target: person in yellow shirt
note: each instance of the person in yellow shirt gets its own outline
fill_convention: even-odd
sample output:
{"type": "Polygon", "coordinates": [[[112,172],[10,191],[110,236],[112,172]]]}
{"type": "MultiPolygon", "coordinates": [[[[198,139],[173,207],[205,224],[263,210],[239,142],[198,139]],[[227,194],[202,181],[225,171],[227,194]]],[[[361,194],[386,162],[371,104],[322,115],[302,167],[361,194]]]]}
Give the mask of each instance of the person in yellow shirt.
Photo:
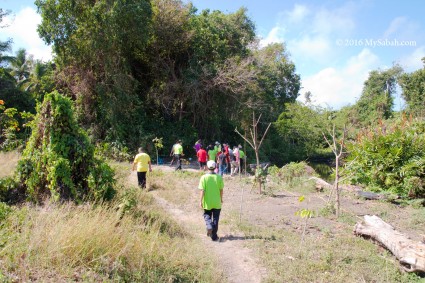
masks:
{"type": "Polygon", "coordinates": [[[182,159],[181,161],[182,156],[184,156],[182,144],[182,142],[181,140],[177,140],[179,141],[174,145],[173,149],[174,153],[174,156],[177,161],[177,165],[176,171],[178,170],[182,170],[182,159]]]}
{"type": "Polygon", "coordinates": [[[146,153],[144,151],[142,147],[141,146],[138,150],[139,153],[136,155],[134,160],[132,170],[135,171],[137,165],[137,168],[138,186],[142,188],[146,188],[146,177],[147,171],[152,172],[150,156],[146,153]]]}

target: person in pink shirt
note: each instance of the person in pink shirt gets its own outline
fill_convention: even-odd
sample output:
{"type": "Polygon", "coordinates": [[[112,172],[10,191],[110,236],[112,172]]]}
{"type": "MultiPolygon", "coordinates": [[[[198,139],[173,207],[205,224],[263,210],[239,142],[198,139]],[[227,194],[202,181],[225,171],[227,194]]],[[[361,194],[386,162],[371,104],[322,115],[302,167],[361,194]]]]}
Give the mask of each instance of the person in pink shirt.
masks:
{"type": "Polygon", "coordinates": [[[204,172],[207,168],[206,169],[206,164],[208,159],[208,155],[206,151],[201,144],[199,151],[198,149],[197,153],[198,161],[200,166],[200,170],[204,170],[204,172]]]}

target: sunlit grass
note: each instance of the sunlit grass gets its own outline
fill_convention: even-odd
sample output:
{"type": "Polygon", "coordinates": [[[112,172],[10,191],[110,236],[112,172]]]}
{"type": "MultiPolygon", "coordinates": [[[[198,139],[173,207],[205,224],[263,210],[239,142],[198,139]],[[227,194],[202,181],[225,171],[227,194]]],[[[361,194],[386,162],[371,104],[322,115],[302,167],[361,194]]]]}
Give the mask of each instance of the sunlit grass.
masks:
{"type": "Polygon", "coordinates": [[[17,151],[12,151],[8,152],[0,152],[0,178],[2,178],[13,175],[20,157],[22,155],[17,151]]]}
{"type": "Polygon", "coordinates": [[[211,257],[204,257],[207,253],[203,245],[170,219],[155,203],[152,196],[148,193],[125,183],[131,171],[127,163],[113,163],[120,184],[115,201],[99,204],[51,203],[47,200],[44,206],[25,204],[20,207],[14,207],[0,227],[0,281],[25,282],[35,281],[44,282],[62,282],[72,281],[97,282],[223,282],[222,274],[217,271],[215,259],[211,257]]]}

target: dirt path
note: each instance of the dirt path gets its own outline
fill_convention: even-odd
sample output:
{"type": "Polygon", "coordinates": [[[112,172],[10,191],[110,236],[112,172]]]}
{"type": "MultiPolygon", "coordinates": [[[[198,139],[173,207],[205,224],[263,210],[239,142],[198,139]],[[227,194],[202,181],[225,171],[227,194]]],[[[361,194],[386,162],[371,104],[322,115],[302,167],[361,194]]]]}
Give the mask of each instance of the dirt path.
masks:
{"type": "MultiPolygon", "coordinates": [[[[167,201],[160,196],[160,192],[155,190],[150,192],[154,197],[158,204],[173,217],[176,222],[181,224],[187,231],[202,241],[208,250],[213,252],[219,260],[222,270],[229,282],[239,283],[241,282],[254,283],[261,282],[266,276],[266,269],[260,265],[258,258],[256,258],[253,251],[246,247],[245,241],[249,241],[242,234],[238,234],[231,230],[228,225],[223,224],[224,220],[220,222],[219,230],[220,242],[214,242],[204,233],[200,232],[205,230],[201,212],[190,205],[183,207],[185,208],[178,207],[174,204],[167,201]]],[[[189,196],[193,204],[197,203],[198,191],[192,190],[189,196]]],[[[130,177],[132,183],[136,182],[136,174],[131,174],[130,177]]],[[[166,167],[161,169],[169,171],[166,167]]],[[[153,169],[158,171],[158,168],[153,169]]]]}
{"type": "MultiPolygon", "coordinates": [[[[318,192],[312,189],[302,187],[288,191],[282,188],[273,197],[263,194],[259,194],[257,190],[253,188],[250,178],[244,178],[225,176],[224,201],[220,219],[220,225],[218,233],[221,238],[221,242],[213,242],[207,237],[202,212],[198,206],[199,200],[199,193],[197,189],[199,178],[197,174],[193,174],[197,169],[184,168],[187,174],[174,175],[173,168],[168,166],[155,167],[154,170],[169,171],[163,177],[154,182],[165,182],[158,185],[169,189],[155,189],[149,192],[166,211],[192,235],[204,243],[205,247],[217,256],[221,265],[221,269],[227,278],[229,282],[261,282],[266,280],[268,276],[275,279],[280,277],[276,273],[276,267],[268,271],[261,263],[260,254],[264,256],[265,245],[261,242],[262,238],[255,237],[255,229],[276,231],[278,236],[280,230],[299,237],[291,242],[282,242],[280,246],[282,251],[279,271],[287,273],[285,266],[295,268],[291,273],[294,279],[301,275],[294,271],[304,268],[303,264],[293,261],[295,252],[290,245],[298,245],[303,233],[309,236],[310,240],[328,243],[327,238],[344,239],[352,237],[352,230],[356,222],[361,221],[364,214],[373,214],[381,216],[386,221],[415,240],[422,239],[419,232],[425,228],[420,212],[407,207],[401,207],[393,204],[376,201],[367,201],[360,198],[353,192],[348,191],[344,192],[341,205],[344,215],[338,221],[332,213],[326,213],[327,192],[318,192]],[[309,219],[309,224],[304,231],[305,221],[295,214],[302,209],[308,209],[316,212],[315,217],[309,219]],[[233,229],[240,222],[248,227],[253,228],[254,232],[247,236],[233,229]],[[306,196],[303,202],[298,201],[300,196],[306,196]]],[[[334,252],[334,247],[330,244],[325,247],[319,245],[311,247],[326,249],[322,256],[334,252]]],[[[136,183],[136,174],[131,174],[131,183],[136,183]]],[[[354,254],[354,258],[363,256],[354,254]]],[[[302,282],[311,282],[312,276],[309,280],[302,282]]],[[[271,249],[268,253],[274,253],[271,249]]]]}

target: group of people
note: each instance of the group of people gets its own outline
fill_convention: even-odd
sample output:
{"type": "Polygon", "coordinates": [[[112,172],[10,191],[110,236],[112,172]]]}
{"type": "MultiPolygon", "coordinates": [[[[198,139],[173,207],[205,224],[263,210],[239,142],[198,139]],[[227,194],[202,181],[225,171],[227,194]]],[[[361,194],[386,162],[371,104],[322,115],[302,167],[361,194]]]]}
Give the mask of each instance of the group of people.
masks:
{"type": "Polygon", "coordinates": [[[217,163],[216,173],[218,173],[222,176],[225,174],[230,173],[230,177],[236,174],[241,171],[241,161],[245,161],[246,157],[245,153],[242,149],[242,145],[234,146],[233,149],[226,143],[220,144],[217,140],[214,145],[210,144],[205,149],[201,140],[198,140],[193,147],[196,152],[200,168],[200,170],[207,170],[207,161],[213,161],[217,163]]]}
{"type": "MultiPolygon", "coordinates": [[[[221,209],[223,201],[223,191],[224,187],[223,174],[230,173],[231,176],[240,172],[241,160],[245,160],[246,157],[241,145],[235,146],[232,149],[228,144],[224,143],[215,142],[214,146],[211,144],[204,148],[201,140],[198,140],[193,147],[195,149],[199,164],[201,170],[207,171],[200,179],[198,187],[200,194],[200,206],[203,210],[203,216],[205,223],[208,237],[215,241],[219,240],[217,233],[221,209]]],[[[146,188],[146,173],[152,171],[150,156],[140,147],[139,152],[134,158],[132,170],[137,170],[138,185],[142,188],[146,188]]],[[[173,157],[170,165],[177,160],[177,165],[176,170],[181,170],[183,153],[182,140],[178,140],[173,146],[170,155],[173,157]]]]}

